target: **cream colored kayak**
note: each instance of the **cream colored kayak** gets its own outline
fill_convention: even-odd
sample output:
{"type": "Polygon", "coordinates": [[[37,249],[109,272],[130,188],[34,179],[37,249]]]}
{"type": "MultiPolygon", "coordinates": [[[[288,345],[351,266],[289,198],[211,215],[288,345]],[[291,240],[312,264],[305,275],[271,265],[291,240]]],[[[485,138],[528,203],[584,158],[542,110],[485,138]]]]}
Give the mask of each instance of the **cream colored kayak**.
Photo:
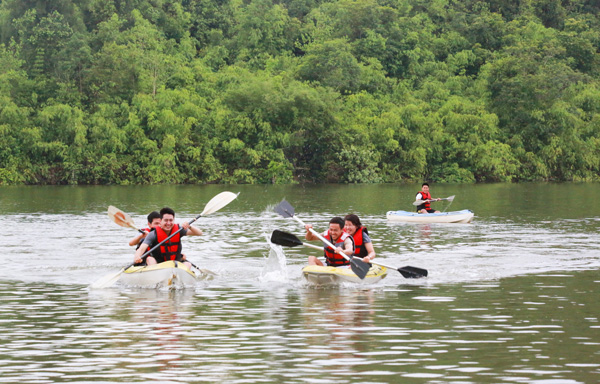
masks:
{"type": "Polygon", "coordinates": [[[183,263],[176,261],[168,261],[148,266],[132,266],[123,271],[118,282],[131,286],[146,288],[159,288],[163,287],[182,288],[188,286],[194,286],[198,280],[206,277],[208,275],[199,270],[191,270],[183,263]]]}
{"type": "Polygon", "coordinates": [[[420,213],[400,210],[398,211],[388,211],[386,215],[387,219],[391,221],[401,222],[424,223],[469,223],[474,216],[473,212],[469,210],[454,211],[438,213],[420,213]]]}
{"type": "Polygon", "coordinates": [[[362,280],[353,272],[349,266],[337,267],[310,265],[302,268],[302,273],[308,282],[315,285],[334,285],[346,282],[368,284],[376,283],[387,276],[387,269],[384,267],[373,265],[372,266],[364,279],[362,280]]]}

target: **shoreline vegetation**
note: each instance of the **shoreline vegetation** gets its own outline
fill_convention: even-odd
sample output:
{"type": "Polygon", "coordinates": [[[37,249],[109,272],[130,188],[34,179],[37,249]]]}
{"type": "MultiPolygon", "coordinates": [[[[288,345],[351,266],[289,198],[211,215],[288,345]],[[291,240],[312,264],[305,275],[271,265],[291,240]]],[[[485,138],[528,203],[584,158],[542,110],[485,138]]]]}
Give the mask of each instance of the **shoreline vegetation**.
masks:
{"type": "Polygon", "coordinates": [[[198,184],[219,183],[281,184],[298,183],[375,183],[428,181],[443,182],[600,181],[600,6],[596,0],[537,0],[517,2],[506,0],[360,0],[215,1],[211,0],[52,0],[43,1],[0,0],[0,185],[198,184]]]}

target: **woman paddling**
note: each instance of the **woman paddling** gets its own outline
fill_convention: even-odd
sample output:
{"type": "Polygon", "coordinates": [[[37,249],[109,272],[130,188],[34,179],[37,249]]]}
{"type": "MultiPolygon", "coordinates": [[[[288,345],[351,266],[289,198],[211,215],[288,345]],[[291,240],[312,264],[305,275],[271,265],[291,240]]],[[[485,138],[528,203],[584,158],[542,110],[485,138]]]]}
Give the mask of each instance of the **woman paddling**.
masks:
{"type": "Polygon", "coordinates": [[[363,261],[368,263],[375,258],[376,254],[370,238],[368,234],[367,228],[362,226],[361,222],[358,216],[354,214],[349,214],[344,217],[345,222],[344,231],[353,237],[355,245],[355,250],[354,257],[362,257],[363,261]]]}

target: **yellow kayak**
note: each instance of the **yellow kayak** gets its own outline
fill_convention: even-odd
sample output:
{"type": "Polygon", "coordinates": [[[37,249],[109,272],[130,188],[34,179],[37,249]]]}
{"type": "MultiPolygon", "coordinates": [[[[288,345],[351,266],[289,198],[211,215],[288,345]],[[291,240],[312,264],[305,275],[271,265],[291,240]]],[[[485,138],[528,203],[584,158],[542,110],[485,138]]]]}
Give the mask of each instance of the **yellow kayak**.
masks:
{"type": "Polygon", "coordinates": [[[191,269],[181,262],[175,261],[168,261],[148,266],[132,266],[123,271],[118,282],[131,286],[147,288],[159,288],[163,287],[182,288],[188,286],[194,286],[198,279],[206,278],[207,274],[204,274],[201,270],[191,269]]]}
{"type": "Polygon", "coordinates": [[[311,265],[302,268],[302,273],[308,282],[315,285],[334,285],[346,282],[369,284],[376,283],[387,276],[387,269],[384,267],[376,265],[372,265],[364,279],[362,280],[353,272],[349,266],[338,267],[311,265]]]}

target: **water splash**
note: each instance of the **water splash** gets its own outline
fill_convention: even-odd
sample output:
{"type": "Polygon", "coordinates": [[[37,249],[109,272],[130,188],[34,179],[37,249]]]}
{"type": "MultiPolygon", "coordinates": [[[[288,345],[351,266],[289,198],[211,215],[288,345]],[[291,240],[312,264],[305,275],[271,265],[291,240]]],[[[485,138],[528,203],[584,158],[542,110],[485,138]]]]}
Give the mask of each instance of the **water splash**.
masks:
{"type": "Polygon", "coordinates": [[[259,279],[262,282],[277,282],[284,283],[289,280],[287,268],[286,256],[285,255],[282,247],[278,245],[271,243],[269,235],[265,235],[266,241],[269,246],[269,249],[265,264],[261,272],[259,279]]]}

